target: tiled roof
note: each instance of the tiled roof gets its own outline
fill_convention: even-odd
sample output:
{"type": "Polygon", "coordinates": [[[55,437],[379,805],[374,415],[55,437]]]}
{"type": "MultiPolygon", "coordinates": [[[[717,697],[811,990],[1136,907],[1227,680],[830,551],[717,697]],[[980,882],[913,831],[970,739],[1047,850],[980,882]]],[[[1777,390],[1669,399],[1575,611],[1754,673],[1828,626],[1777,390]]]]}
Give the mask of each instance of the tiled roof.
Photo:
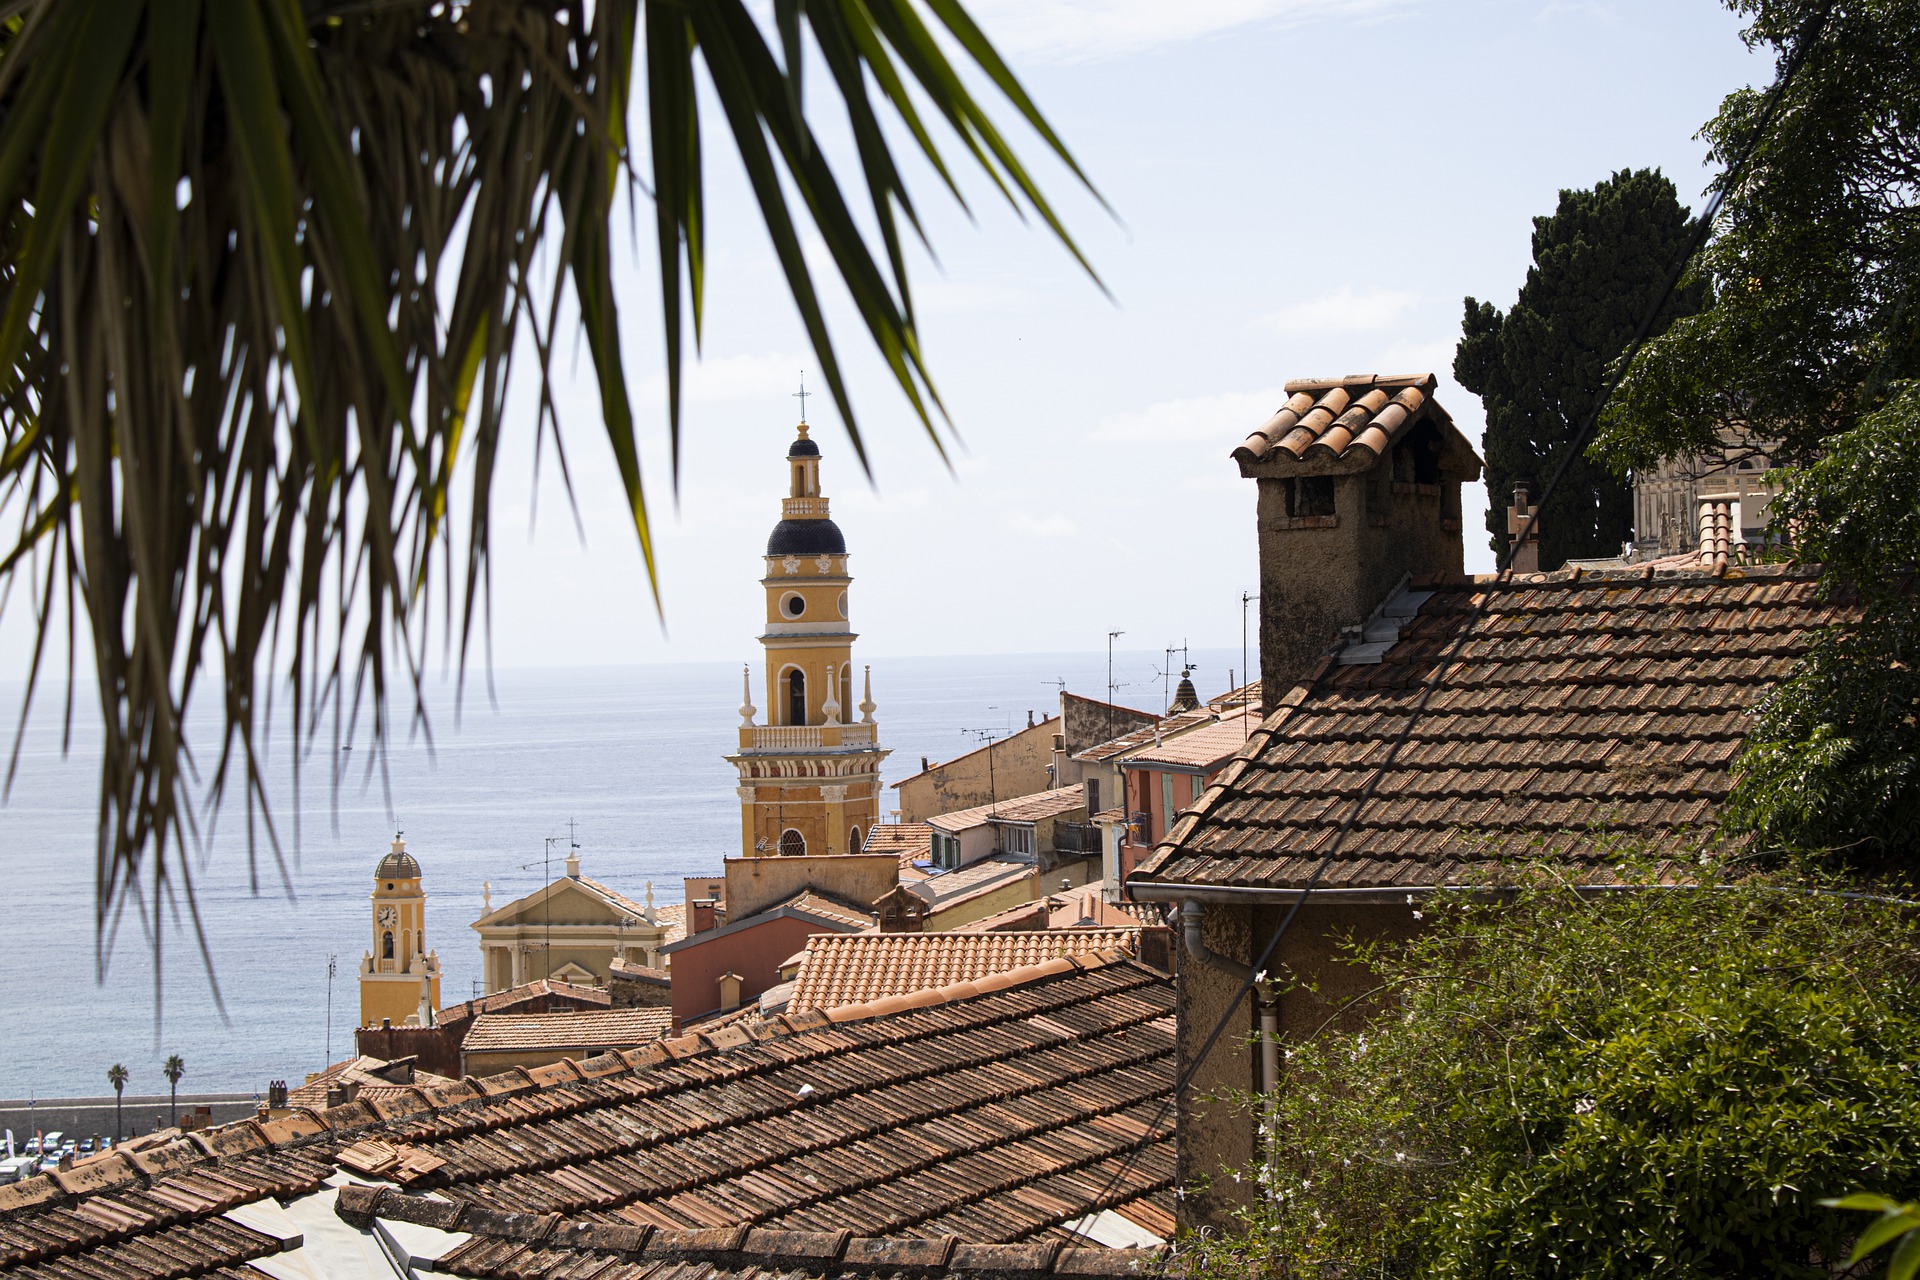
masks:
{"type": "Polygon", "coordinates": [[[957,927],[956,933],[1006,932],[1041,929],[1060,931],[1083,928],[1082,921],[1091,920],[1084,928],[1124,930],[1133,936],[1141,926],[1158,926],[1166,923],[1163,907],[1156,903],[1130,902],[1109,903],[1104,900],[1101,885],[1096,883],[1070,892],[1049,895],[957,927]]]}
{"type": "Polygon", "coordinates": [[[955,869],[938,872],[918,881],[904,882],[902,886],[937,909],[946,908],[962,900],[1001,888],[1013,881],[1037,874],[1037,865],[1031,860],[1009,855],[997,855],[988,857],[955,869]]]}
{"type": "Polygon", "coordinates": [[[1290,381],[1284,385],[1289,397],[1285,405],[1235,449],[1232,456],[1244,465],[1263,461],[1364,460],[1367,465],[1385,455],[1392,443],[1421,418],[1431,418],[1451,429],[1451,420],[1432,398],[1437,381],[1432,373],[1397,375],[1360,375],[1339,379],[1290,381]]]}
{"type": "MultiPolygon", "coordinates": [[[[1711,840],[1750,712],[1828,626],[1849,616],[1848,606],[1821,600],[1814,570],[1766,567],[1715,577],[1634,570],[1533,575],[1503,584],[1490,579],[1440,584],[1373,660],[1348,666],[1331,657],[1256,730],[1244,757],[1226,768],[1130,881],[1293,889],[1309,882],[1373,773],[1388,760],[1440,658],[1460,639],[1426,706],[1317,882],[1328,889],[1452,884],[1495,874],[1502,862],[1561,854],[1590,860],[1621,856],[1596,842],[1606,833],[1634,838],[1650,856],[1683,855],[1711,840]],[[1471,611],[1484,596],[1487,611],[1475,622],[1471,611]]],[[[1605,864],[1596,860],[1584,874],[1604,880],[1605,864]]]]}
{"type": "Polygon", "coordinates": [[[1079,783],[1070,786],[1004,799],[991,803],[935,816],[930,819],[930,825],[946,832],[957,832],[978,826],[990,820],[1018,822],[1032,822],[1084,808],[1086,803],[1084,788],[1079,783]]]}
{"type": "Polygon", "coordinates": [[[1142,1277],[1158,1274],[1163,1260],[1160,1250],[1075,1247],[1050,1240],[1019,1244],[969,1244],[952,1237],[867,1237],[843,1230],[798,1231],[745,1227],[681,1230],[596,1221],[557,1223],[529,1215],[501,1214],[453,1202],[430,1200],[387,1187],[357,1186],[341,1190],[337,1214],[354,1225],[399,1221],[472,1237],[437,1261],[437,1269],[485,1280],[666,1280],[864,1280],[877,1274],[933,1280],[987,1280],[1002,1277],[1142,1277]]]}
{"type": "MultiPolygon", "coordinates": [[[[523,1242],[581,1239],[570,1223],[693,1230],[735,1227],[917,1238],[944,1250],[948,1236],[970,1243],[1071,1243],[1067,1222],[1109,1208],[1139,1222],[1164,1221],[1172,1206],[1173,991],[1168,977],[1113,952],[1066,959],[872,1005],[772,1018],[758,1027],[679,1037],[635,1050],[396,1093],[390,1098],[134,1141],[66,1170],[0,1187],[0,1274],[64,1279],[108,1275],[136,1280],[217,1272],[281,1250],[283,1241],[220,1216],[241,1206],[333,1193],[323,1182],[376,1178],[465,1207],[459,1231],[523,1242]]],[[[583,1258],[569,1276],[629,1274],[594,1270],[604,1258],[583,1258]]],[[[288,1264],[325,1247],[313,1234],[288,1264]]],[[[553,1274],[480,1270],[476,1259],[458,1274],[553,1274]]]]}
{"type": "Polygon", "coordinates": [[[875,825],[869,829],[862,851],[868,854],[896,854],[905,866],[915,860],[925,860],[928,856],[933,828],[928,823],[884,823],[875,825]]]}
{"type": "Polygon", "coordinates": [[[1105,949],[1134,951],[1137,930],[1111,929],[1067,934],[1048,932],[963,933],[959,932],[817,935],[811,936],[788,1003],[790,1013],[858,1004],[985,977],[1058,957],[1105,949]]]}
{"type": "Polygon", "coordinates": [[[877,925],[877,916],[870,912],[859,910],[826,895],[810,890],[806,890],[768,910],[788,908],[814,916],[846,924],[849,928],[871,928],[877,925]]]}
{"type": "Polygon", "coordinates": [[[654,1041],[666,1033],[671,1023],[671,1009],[659,1007],[532,1015],[482,1014],[465,1037],[461,1047],[465,1053],[632,1047],[654,1041]]]}
{"type": "Polygon", "coordinates": [[[1252,705],[1257,707],[1261,701],[1261,681],[1255,680],[1249,683],[1223,693],[1207,700],[1206,706],[1218,712],[1240,706],[1252,705]]]}
{"type": "Polygon", "coordinates": [[[451,1083],[448,1077],[414,1069],[412,1058],[391,1061],[364,1055],[335,1063],[308,1078],[302,1085],[288,1091],[286,1103],[288,1108],[325,1107],[330,1089],[335,1086],[351,1086],[358,1090],[357,1096],[369,1096],[384,1090],[451,1083]]]}
{"type": "Polygon", "coordinates": [[[1118,737],[1078,753],[1074,758],[1097,763],[1110,761],[1167,738],[1215,722],[1219,716],[1207,707],[1191,711],[1166,717],[1152,725],[1118,737]]]}
{"type": "Polygon", "coordinates": [[[1233,758],[1244,747],[1259,719],[1257,708],[1228,712],[1216,723],[1205,725],[1128,756],[1127,765],[1170,765],[1205,770],[1216,768],[1233,758]]]}
{"type": "Polygon", "coordinates": [[[439,1011],[438,1020],[440,1025],[467,1020],[489,1012],[503,1011],[551,995],[586,1004],[603,1007],[610,1005],[610,995],[604,988],[587,986],[551,979],[536,980],[446,1007],[439,1011]]]}

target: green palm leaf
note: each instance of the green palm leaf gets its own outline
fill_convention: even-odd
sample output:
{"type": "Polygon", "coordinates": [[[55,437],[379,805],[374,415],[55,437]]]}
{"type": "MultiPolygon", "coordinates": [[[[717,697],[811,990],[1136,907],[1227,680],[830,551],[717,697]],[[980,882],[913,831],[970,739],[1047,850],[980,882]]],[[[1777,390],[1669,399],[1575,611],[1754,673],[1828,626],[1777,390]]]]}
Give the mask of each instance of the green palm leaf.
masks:
{"type": "Polygon", "coordinates": [[[944,48],[951,45],[1079,181],[1086,180],[989,41],[954,0],[776,0],[770,34],[743,0],[204,0],[15,0],[0,20],[0,522],[0,602],[31,610],[40,638],[27,673],[30,694],[61,627],[89,641],[104,729],[97,890],[102,965],[123,912],[133,906],[155,940],[171,905],[194,906],[189,861],[203,815],[238,790],[250,840],[286,874],[262,768],[264,735],[280,702],[309,748],[325,726],[349,736],[362,713],[383,742],[397,693],[424,724],[419,682],[434,629],[465,658],[484,610],[493,486],[515,353],[531,350],[539,394],[534,436],[568,458],[549,388],[562,299],[571,290],[593,362],[606,434],[657,599],[655,555],[613,287],[612,217],[622,190],[654,203],[674,468],[677,474],[686,334],[700,342],[706,240],[699,86],[709,82],[748,175],[824,378],[862,460],[866,450],[802,235],[810,222],[893,380],[938,448],[941,409],[916,330],[901,228],[925,239],[885,128],[890,114],[956,200],[961,188],[927,121],[943,119],[977,168],[1018,209],[1031,210],[1084,265],[1063,224],[944,48]],[[805,58],[818,57],[855,140],[848,173],[818,147],[802,93],[805,58]],[[216,754],[195,765],[181,729],[202,680],[216,681],[226,726],[216,754]],[[628,124],[639,39],[650,188],[642,194],[628,124]],[[464,539],[445,528],[458,483],[467,485],[464,539]]]}

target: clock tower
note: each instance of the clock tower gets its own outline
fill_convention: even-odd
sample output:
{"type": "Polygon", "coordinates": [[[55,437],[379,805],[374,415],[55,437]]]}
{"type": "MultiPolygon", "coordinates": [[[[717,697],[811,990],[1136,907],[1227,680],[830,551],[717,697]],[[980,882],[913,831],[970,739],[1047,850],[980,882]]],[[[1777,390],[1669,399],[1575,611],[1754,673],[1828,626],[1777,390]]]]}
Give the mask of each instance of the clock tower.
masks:
{"type": "Polygon", "coordinates": [[[848,553],[844,535],[831,518],[820,480],[820,451],[803,420],[788,451],[789,492],[767,544],[764,562],[765,629],[762,635],[766,723],[755,722],[750,672],[744,674],[738,752],[727,759],[737,768],[742,817],[742,856],[835,855],[861,852],[865,836],[879,819],[881,763],[889,753],[879,747],[869,673],[854,671],[850,623],[848,553]]]}
{"type": "Polygon", "coordinates": [[[430,1025],[440,1006],[440,964],[437,953],[426,950],[424,934],[424,894],[420,865],[406,850],[404,840],[397,833],[387,855],[376,865],[371,903],[373,948],[364,955],[360,967],[360,1027],[376,1027],[389,1020],[393,1025],[430,1025]]]}

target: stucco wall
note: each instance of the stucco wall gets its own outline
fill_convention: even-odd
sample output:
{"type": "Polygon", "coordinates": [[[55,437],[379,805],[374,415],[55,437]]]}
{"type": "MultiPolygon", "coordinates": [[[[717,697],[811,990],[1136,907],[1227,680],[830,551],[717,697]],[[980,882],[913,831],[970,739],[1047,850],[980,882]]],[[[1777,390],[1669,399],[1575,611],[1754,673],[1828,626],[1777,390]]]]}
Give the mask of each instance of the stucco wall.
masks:
{"type": "Polygon", "coordinates": [[[718,1011],[720,1002],[719,977],[728,971],[742,976],[741,997],[743,1003],[756,998],[776,982],[779,963],[804,948],[808,935],[825,931],[817,921],[788,917],[776,917],[737,932],[714,936],[711,941],[696,941],[672,953],[671,1002],[676,1029],[689,1019],[718,1011]]]}
{"type": "MultiPolygon", "coordinates": [[[[810,888],[864,909],[899,883],[899,860],[891,854],[826,856],[729,858],[724,861],[725,881],[724,899],[730,921],[737,921],[810,888]]],[[[675,952],[673,962],[677,966],[679,953],[675,952]]]]}
{"type": "MultiPolygon", "coordinates": [[[[1252,1191],[1252,1183],[1231,1181],[1230,1171],[1251,1165],[1257,1156],[1253,1123],[1243,1104],[1219,1095],[1252,1093],[1258,1087],[1258,1056],[1251,1043],[1258,1024],[1250,997],[1235,1006],[1226,1030],[1199,1069],[1180,1103],[1178,1168],[1182,1185],[1193,1189],[1181,1202],[1182,1226],[1227,1225],[1230,1210],[1252,1191]]],[[[1348,937],[1406,939],[1417,929],[1412,907],[1402,904],[1314,904],[1310,901],[1292,924],[1269,968],[1275,975],[1318,988],[1287,990],[1281,999],[1279,1022],[1283,1039],[1301,1039],[1326,1026],[1345,1002],[1368,992],[1375,983],[1372,974],[1339,958],[1341,943],[1348,937]]],[[[1177,980],[1181,1070],[1186,1071],[1238,988],[1240,981],[1217,968],[1181,957],[1177,980]]],[[[1204,937],[1210,950],[1251,964],[1281,922],[1286,907],[1207,906],[1204,937]]],[[[1366,1015],[1362,1007],[1342,1011],[1332,1025],[1350,1025],[1366,1015]]],[[[1287,1088],[1283,1062],[1280,1088],[1287,1088]]]]}
{"type": "Polygon", "coordinates": [[[1461,574],[1464,563],[1458,479],[1445,478],[1436,486],[1395,485],[1387,478],[1383,461],[1371,487],[1368,474],[1335,477],[1335,522],[1332,527],[1295,527],[1286,517],[1287,480],[1262,476],[1258,481],[1257,515],[1262,599],[1260,610],[1263,695],[1267,710],[1328,651],[1344,627],[1363,624],[1403,575],[1461,574]]]}
{"type": "Polygon", "coordinates": [[[1061,726],[1055,716],[989,746],[949,760],[895,784],[901,823],[923,822],[934,816],[989,803],[995,799],[1028,795],[1051,788],[1052,739],[1061,726]]]}

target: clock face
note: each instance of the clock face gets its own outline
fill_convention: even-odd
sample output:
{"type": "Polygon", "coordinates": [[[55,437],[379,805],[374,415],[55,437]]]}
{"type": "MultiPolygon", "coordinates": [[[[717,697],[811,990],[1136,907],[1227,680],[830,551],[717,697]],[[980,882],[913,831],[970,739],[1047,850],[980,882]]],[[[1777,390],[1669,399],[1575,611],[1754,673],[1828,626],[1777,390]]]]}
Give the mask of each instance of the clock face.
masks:
{"type": "Polygon", "coordinates": [[[378,921],[382,927],[391,927],[397,922],[397,910],[391,906],[383,906],[378,913],[378,921]]]}

